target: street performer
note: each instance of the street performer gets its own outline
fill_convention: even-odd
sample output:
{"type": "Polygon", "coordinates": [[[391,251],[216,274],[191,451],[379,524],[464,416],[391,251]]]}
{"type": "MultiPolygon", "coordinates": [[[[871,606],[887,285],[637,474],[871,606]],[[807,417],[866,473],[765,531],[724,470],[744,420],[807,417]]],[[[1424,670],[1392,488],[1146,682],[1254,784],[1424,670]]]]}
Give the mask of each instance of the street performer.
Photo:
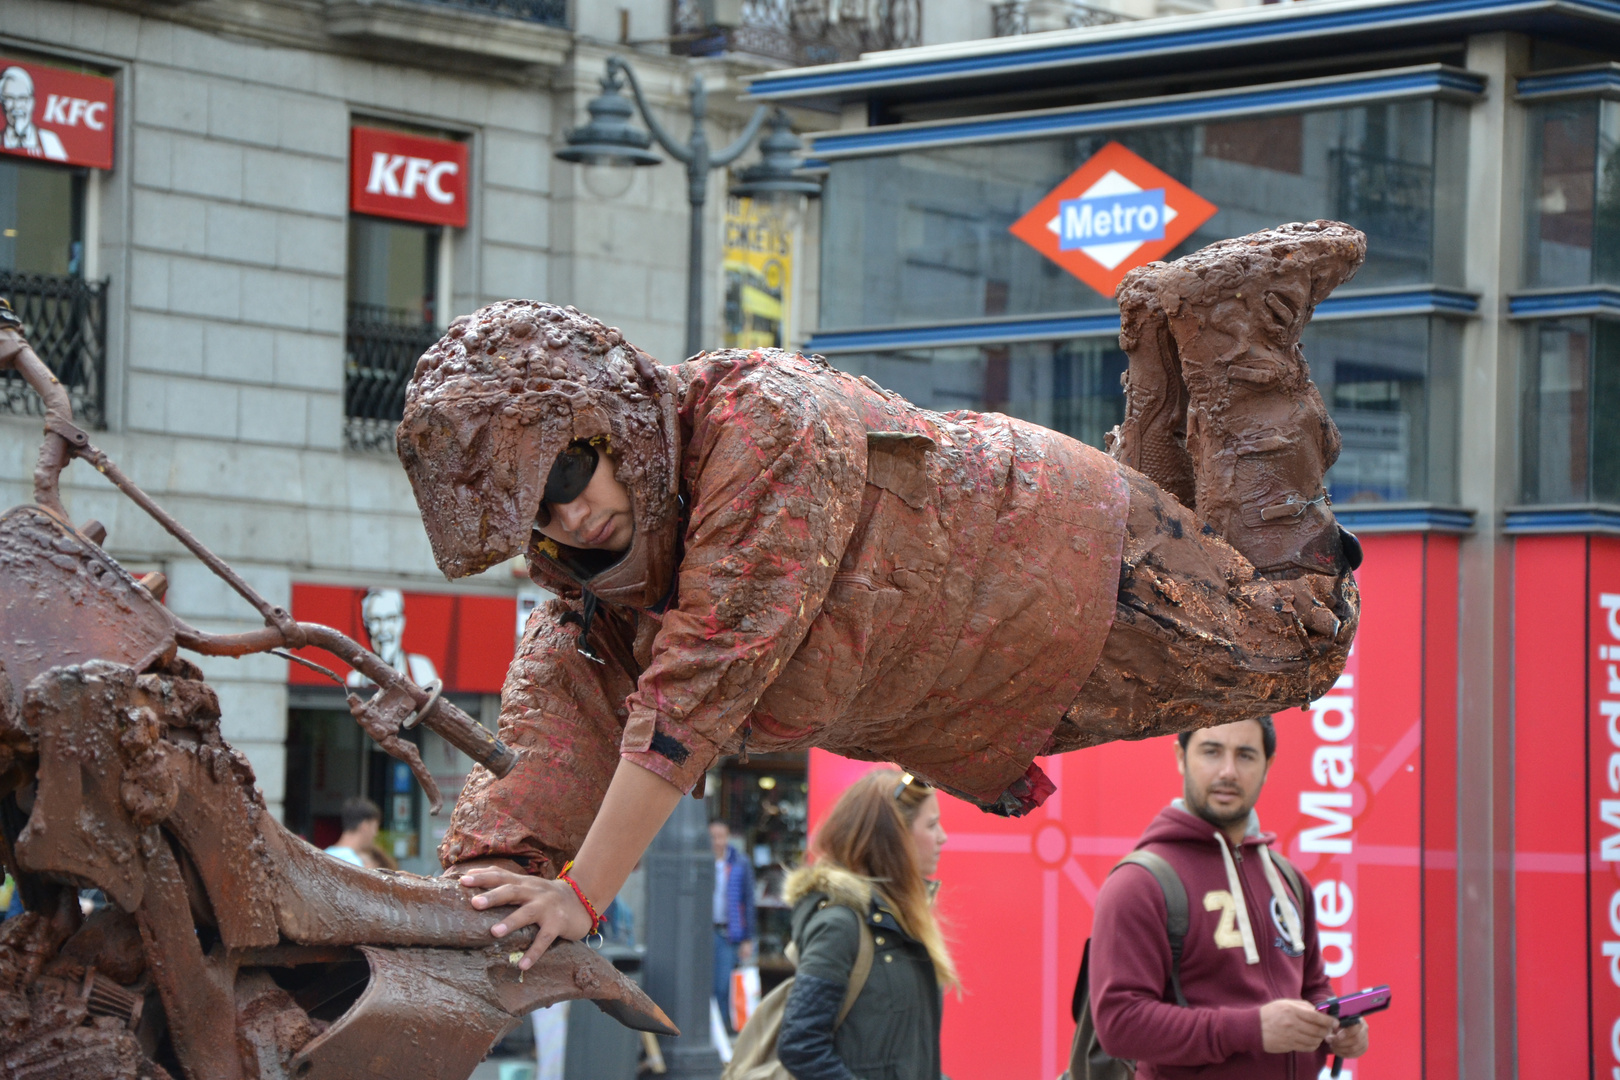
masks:
{"type": "Polygon", "coordinates": [[[499,734],[521,759],[503,780],[475,767],[439,854],[482,907],[517,907],[493,932],[538,926],[525,968],[557,937],[586,937],[672,810],[721,755],[817,746],[856,759],[889,761],[996,814],[1026,814],[1053,790],[1036,756],[1263,716],[1316,698],[1339,677],[1358,621],[1357,543],[1335,523],[1322,482],[1341,445],[1297,343],[1314,307],[1361,265],[1365,237],[1342,223],[1283,225],[1135,271],[1121,284],[1122,344],[1129,355],[1126,415],[1106,454],[1042,427],[997,414],[931,412],[817,359],[775,350],[726,350],[662,368],[612,329],[572,309],[514,299],[458,319],[417,364],[396,440],[440,568],[453,580],[524,553],[533,580],[559,597],[532,615],[505,684],[499,734]]]}

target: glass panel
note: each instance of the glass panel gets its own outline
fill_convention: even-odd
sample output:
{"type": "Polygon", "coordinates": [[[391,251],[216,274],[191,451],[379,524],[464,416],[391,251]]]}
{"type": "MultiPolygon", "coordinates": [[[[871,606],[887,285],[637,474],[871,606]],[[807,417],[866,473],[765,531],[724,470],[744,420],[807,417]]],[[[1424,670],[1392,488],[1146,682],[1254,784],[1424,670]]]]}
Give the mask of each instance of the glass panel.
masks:
{"type": "Polygon", "coordinates": [[[1523,405],[1522,414],[1522,493],[1524,502],[1547,504],[1587,502],[1590,399],[1589,380],[1593,323],[1589,318],[1532,323],[1526,329],[1525,359],[1522,368],[1523,405]]]}
{"type": "Polygon", "coordinates": [[[1354,283],[1361,287],[1453,281],[1461,271],[1455,236],[1438,262],[1433,251],[1437,200],[1453,231],[1460,219],[1464,128],[1457,110],[1430,102],[1412,102],[1103,135],[952,148],[833,162],[823,201],[821,329],[834,329],[1112,308],[1112,298],[1100,295],[1006,231],[1011,225],[1113,138],[1222,208],[1169,257],[1177,257],[1214,241],[1288,221],[1337,217],[1369,233],[1369,259],[1354,283]],[[1437,195],[1436,144],[1449,154],[1438,179],[1448,190],[1437,195]]]}
{"type": "Polygon", "coordinates": [[[1456,329],[1445,322],[1420,317],[1322,322],[1308,325],[1302,342],[1314,378],[1344,441],[1340,457],[1326,478],[1334,504],[1452,500],[1455,488],[1455,363],[1456,329]]]}
{"type": "MultiPolygon", "coordinates": [[[[1344,451],[1326,479],[1335,503],[1427,501],[1446,503],[1456,500],[1456,412],[1460,328],[1448,320],[1417,317],[1315,323],[1308,326],[1303,345],[1314,377],[1342,434],[1344,451]]],[[[1000,411],[1058,430],[1101,449],[1104,435],[1123,419],[1124,401],[1120,380],[1128,361],[1114,337],[1089,337],[1053,342],[943,348],[834,356],[831,362],[848,372],[868,377],[917,404],[934,410],[1000,411]]],[[[1620,388],[1619,364],[1614,379],[1620,388]]]]}
{"type": "Polygon", "coordinates": [[[384,220],[356,215],[350,218],[349,243],[349,296],[351,317],[361,315],[369,321],[404,324],[433,324],[439,228],[384,220]]]}
{"type": "Polygon", "coordinates": [[[1592,281],[1592,255],[1597,142],[1598,104],[1596,100],[1557,102],[1529,110],[1530,145],[1526,245],[1526,283],[1531,286],[1552,287],[1586,285],[1592,281]]]}
{"type": "Polygon", "coordinates": [[[81,272],[82,224],[81,217],[82,177],[69,169],[0,159],[0,270],[57,276],[77,275],[81,272]]]}
{"type": "Polygon", "coordinates": [[[1001,412],[1061,431],[1101,449],[1104,434],[1123,419],[1124,399],[1120,380],[1128,360],[1111,337],[980,347],[953,347],[890,353],[854,354],[830,358],[840,369],[868,377],[922,407],[944,412],[958,409],[1001,412]]]}
{"type": "Polygon", "coordinates": [[[1592,396],[1591,413],[1592,441],[1591,456],[1592,462],[1591,499],[1596,502],[1620,504],[1620,324],[1599,319],[1596,323],[1594,362],[1592,368],[1592,396]]]}

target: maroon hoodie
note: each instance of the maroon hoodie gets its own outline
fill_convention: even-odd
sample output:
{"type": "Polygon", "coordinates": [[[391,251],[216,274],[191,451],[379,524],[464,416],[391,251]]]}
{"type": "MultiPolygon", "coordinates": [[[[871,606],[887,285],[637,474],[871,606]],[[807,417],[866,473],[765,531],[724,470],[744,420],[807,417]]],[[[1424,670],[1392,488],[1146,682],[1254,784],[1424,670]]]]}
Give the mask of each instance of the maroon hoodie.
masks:
{"type": "Polygon", "coordinates": [[[1181,983],[1189,1007],[1179,1007],[1170,988],[1170,954],[1162,889],[1148,870],[1128,863],[1112,873],[1098,894],[1090,949],[1090,998],[1097,1034],[1104,1049],[1115,1057],[1136,1060],[1138,1080],[1171,1080],[1181,1077],[1315,1080],[1326,1059],[1325,1048],[1314,1053],[1268,1054],[1262,1050],[1260,1006],[1283,997],[1319,1002],[1333,995],[1323,968],[1312,899],[1295,897],[1284,873],[1278,871],[1284,893],[1291,898],[1304,951],[1296,954],[1259,852],[1276,838],[1260,831],[1252,815],[1249,833],[1232,853],[1258,963],[1249,963],[1222,849],[1227,842],[1214,826],[1180,808],[1180,801],[1160,812],[1136,845],[1164,857],[1178,873],[1187,891],[1190,923],[1180,965],[1181,983]]]}

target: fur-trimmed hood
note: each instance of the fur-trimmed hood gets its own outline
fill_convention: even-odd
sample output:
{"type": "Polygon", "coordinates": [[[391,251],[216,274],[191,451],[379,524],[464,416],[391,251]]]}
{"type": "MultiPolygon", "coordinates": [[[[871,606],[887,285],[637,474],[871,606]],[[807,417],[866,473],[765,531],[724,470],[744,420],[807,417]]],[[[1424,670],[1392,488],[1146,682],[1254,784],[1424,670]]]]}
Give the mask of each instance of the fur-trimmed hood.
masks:
{"type": "Polygon", "coordinates": [[[871,880],[826,862],[819,862],[801,867],[791,872],[785,882],[783,895],[787,904],[796,906],[805,897],[815,894],[823,895],[831,902],[850,908],[863,918],[868,913],[875,890],[871,880]]]}

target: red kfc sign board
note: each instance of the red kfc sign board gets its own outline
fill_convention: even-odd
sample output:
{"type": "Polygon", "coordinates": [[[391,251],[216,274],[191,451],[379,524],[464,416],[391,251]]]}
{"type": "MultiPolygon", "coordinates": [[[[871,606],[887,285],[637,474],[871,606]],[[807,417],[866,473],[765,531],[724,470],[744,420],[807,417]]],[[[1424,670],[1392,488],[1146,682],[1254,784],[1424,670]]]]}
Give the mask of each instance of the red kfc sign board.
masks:
{"type": "Polygon", "coordinates": [[[114,80],[93,76],[40,64],[0,57],[0,106],[4,113],[5,128],[0,137],[0,152],[66,164],[112,169],[114,150],[114,80]]]}
{"type": "MultiPolygon", "coordinates": [[[[1367,561],[1357,576],[1365,603],[1355,653],[1339,685],[1310,707],[1277,714],[1278,752],[1257,809],[1263,827],[1278,834],[1279,846],[1310,880],[1325,959],[1337,993],[1384,981],[1395,987],[1395,1008],[1377,1018],[1369,1056],[1346,1064],[1341,1080],[1456,1076],[1455,927],[1454,695],[1456,542],[1448,538],[1366,537],[1367,561]]],[[[940,909],[965,986],[962,997],[948,996],[942,1039],[943,1069],[958,1080],[1049,1080],[1065,1069],[1074,1026],[1068,1012],[1098,888],[1155,815],[1182,791],[1170,736],[1142,742],[1121,742],[1040,761],[1058,789],[1038,810],[1019,820],[993,817],[950,797],[940,798],[948,841],[942,859],[940,909]]],[[[873,766],[811,751],[810,812],[814,828],[849,781],[873,766]]]]}
{"type": "Polygon", "coordinates": [[[468,149],[466,143],[422,137],[356,126],[351,131],[351,209],[361,213],[421,223],[465,227],[468,213],[468,149]]]}
{"type": "MultiPolygon", "coordinates": [[[[515,650],[516,598],[445,593],[420,593],[387,588],[366,589],[294,583],[292,594],[292,613],[297,619],[334,627],[369,648],[420,684],[441,678],[447,692],[499,694],[515,650]]],[[[310,647],[296,653],[347,678],[353,674],[346,665],[322,650],[310,647]]],[[[289,684],[332,686],[328,678],[302,665],[289,664],[289,684]]]]}

